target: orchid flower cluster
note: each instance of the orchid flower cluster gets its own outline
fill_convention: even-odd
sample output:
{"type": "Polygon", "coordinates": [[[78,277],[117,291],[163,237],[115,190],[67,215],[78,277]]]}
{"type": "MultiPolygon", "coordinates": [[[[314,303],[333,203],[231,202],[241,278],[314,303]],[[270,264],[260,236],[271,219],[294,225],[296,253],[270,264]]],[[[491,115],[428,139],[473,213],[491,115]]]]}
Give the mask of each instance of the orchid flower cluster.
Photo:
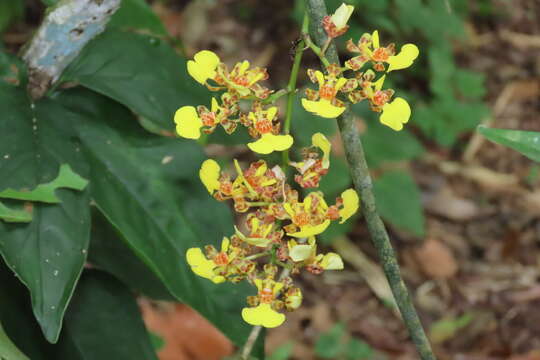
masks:
{"type": "MultiPolygon", "coordinates": [[[[360,200],[354,189],[347,189],[332,204],[328,204],[322,191],[317,191],[322,177],[330,170],[331,142],[321,133],[314,133],[310,147],[301,150],[297,161],[289,161],[281,165],[272,165],[263,160],[254,161],[244,168],[235,158],[232,165],[224,169],[213,159],[207,159],[201,165],[199,176],[210,195],[219,201],[231,201],[235,211],[243,216],[243,225],[230,230],[232,235],[223,238],[219,250],[210,244],[202,248],[190,248],[186,254],[186,260],[194,273],[215,283],[248,281],[256,287],[258,294],[248,297],[242,316],[247,323],[271,328],[281,325],[285,320],[284,312],[296,310],[302,303],[302,293],[291,278],[304,270],[314,274],[320,274],[325,271],[343,269],[343,261],[337,253],[318,253],[316,238],[326,230],[333,221],[345,222],[358,211],[360,200]],[[296,171],[291,183],[286,175],[290,169],[296,171]],[[284,268],[279,276],[279,268],[284,268]]],[[[257,154],[269,154],[276,151],[289,151],[295,140],[290,134],[282,132],[277,105],[271,95],[274,92],[260,83],[269,78],[266,68],[252,67],[248,61],[239,62],[230,70],[214,52],[204,50],[197,53],[187,64],[187,71],[196,81],[219,95],[211,98],[209,106],[182,106],[174,115],[178,136],[190,139],[199,139],[202,133],[210,134],[220,125],[228,135],[234,133],[239,125],[244,126],[253,139],[246,147],[257,154]]],[[[391,101],[395,91],[388,89],[383,90],[384,74],[377,79],[377,73],[402,69],[411,65],[418,53],[416,46],[407,43],[397,55],[393,44],[381,48],[377,31],[372,34],[364,34],[356,45],[350,39],[346,48],[357,55],[347,61],[344,68],[335,63],[325,67],[325,72],[309,69],[308,74],[311,81],[319,85],[318,91],[308,89],[302,103],[306,110],[326,118],[335,118],[345,110],[345,100],[355,103],[367,98],[373,111],[381,112],[380,121],[395,130],[400,130],[410,117],[410,107],[404,99],[398,97],[391,101]],[[361,71],[368,62],[374,69],[361,71]],[[348,70],[354,77],[347,78],[342,75],[348,70]]],[[[353,7],[343,4],[334,15],[326,17],[321,24],[331,39],[345,34],[353,7]]]]}

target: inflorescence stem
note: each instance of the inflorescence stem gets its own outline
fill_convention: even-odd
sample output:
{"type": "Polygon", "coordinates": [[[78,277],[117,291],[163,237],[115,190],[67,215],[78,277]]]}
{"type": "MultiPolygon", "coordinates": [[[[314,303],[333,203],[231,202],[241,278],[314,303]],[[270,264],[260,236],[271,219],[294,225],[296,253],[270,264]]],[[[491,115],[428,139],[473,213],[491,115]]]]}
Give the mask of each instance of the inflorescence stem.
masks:
{"type": "MultiPolygon", "coordinates": [[[[296,95],[296,86],[298,74],[304,49],[304,40],[302,39],[296,46],[295,51],[294,60],[287,88],[288,94],[287,98],[286,115],[283,129],[285,134],[289,134],[291,125],[294,102],[296,95]]],[[[304,16],[302,25],[301,34],[305,34],[308,30],[309,18],[307,12],[304,16]]],[[[286,169],[289,163],[289,149],[282,152],[283,162],[283,168],[286,169]]]]}
{"type": "MultiPolygon", "coordinates": [[[[353,183],[355,188],[360,195],[362,209],[373,243],[376,248],[385,273],[403,318],[405,324],[422,360],[432,360],[436,359],[405,284],[401,276],[397,258],[384,225],[376,209],[375,199],[372,188],[372,183],[359,134],[354,122],[353,113],[348,109],[337,119],[353,183]]],[[[316,44],[323,47],[327,40],[327,36],[321,25],[323,18],[327,13],[326,6],[324,0],[306,0],[308,13],[310,18],[310,33],[316,44]]],[[[334,44],[330,44],[325,52],[326,58],[332,63],[339,64],[339,58],[334,44]]],[[[328,65],[323,62],[324,67],[328,65]]]]}

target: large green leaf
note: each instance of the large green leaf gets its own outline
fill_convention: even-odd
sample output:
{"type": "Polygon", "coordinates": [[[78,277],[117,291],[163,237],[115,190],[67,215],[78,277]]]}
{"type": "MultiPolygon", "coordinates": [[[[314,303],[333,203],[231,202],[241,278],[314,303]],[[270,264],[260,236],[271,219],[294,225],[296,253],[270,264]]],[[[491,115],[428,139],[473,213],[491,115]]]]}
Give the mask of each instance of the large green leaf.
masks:
{"type": "Polygon", "coordinates": [[[89,261],[93,266],[106,271],[112,274],[134,290],[154,299],[162,300],[175,301],[176,299],[170,292],[163,283],[145,264],[140,258],[135,255],[126,242],[122,240],[122,236],[107,220],[99,211],[94,211],[92,215],[93,223],[93,227],[89,251],[89,261]]]}
{"type": "Polygon", "coordinates": [[[0,359],[5,360],[29,360],[11,341],[5,332],[0,322],[0,359]]]}
{"type": "Polygon", "coordinates": [[[509,147],[521,153],[527,157],[535,161],[540,162],[540,132],[525,131],[517,130],[504,129],[488,128],[480,125],[477,129],[480,133],[490,140],[498,144],[509,147]]]}
{"type": "MultiPolygon", "coordinates": [[[[13,270],[30,291],[34,313],[47,339],[52,342],[56,342],[61,327],[63,315],[85,261],[89,237],[90,222],[88,193],[62,189],[58,189],[55,194],[62,202],[56,205],[34,203],[32,211],[33,221],[28,225],[0,223],[0,252],[8,265],[13,270]]],[[[45,99],[35,104],[30,104],[24,88],[0,83],[0,133],[9,134],[0,144],[0,172],[9,175],[0,178],[0,189],[10,188],[15,190],[34,189],[40,184],[50,182],[57,176],[61,163],[68,163],[82,176],[86,170],[80,152],[72,136],[71,124],[81,121],[84,115],[76,113],[68,114],[51,99],[45,99]]]]}
{"type": "Polygon", "coordinates": [[[84,168],[81,164],[81,156],[72,138],[71,124],[78,118],[77,114],[73,114],[68,118],[62,114],[62,110],[49,98],[34,104],[30,102],[23,86],[15,87],[6,83],[0,82],[0,133],[9,135],[4,137],[0,143],[0,173],[9,175],[0,178],[0,191],[9,188],[13,190],[28,191],[34,189],[39,185],[53,181],[58,176],[60,164],[67,162],[72,165],[81,176],[84,168]]]}
{"type": "MultiPolygon", "coordinates": [[[[206,158],[197,144],[192,141],[159,137],[148,133],[136,125],[131,114],[124,108],[106,98],[85,90],[62,93],[56,100],[74,113],[93,113],[94,121],[80,122],[77,126],[82,148],[91,167],[89,178],[91,196],[97,207],[114,226],[132,250],[154,273],[177,299],[189,304],[210,320],[237,344],[243,344],[251,328],[240,319],[240,312],[247,294],[245,287],[228,284],[216,285],[193,274],[185,261],[185,251],[191,247],[220,242],[222,237],[233,233],[232,218],[226,205],[218,203],[207,192],[198,179],[199,166],[206,158]]],[[[137,273],[132,273],[133,281],[137,280],[137,273]]]]}
{"type": "Polygon", "coordinates": [[[65,328],[58,344],[55,348],[55,359],[62,359],[101,360],[105,359],[126,360],[151,360],[157,358],[134,297],[124,285],[113,277],[105,273],[93,269],[84,273],[65,318],[65,328]]]}
{"type": "Polygon", "coordinates": [[[145,32],[149,32],[153,34],[163,36],[167,35],[165,28],[157,15],[153,12],[151,8],[145,0],[123,0],[120,7],[112,17],[107,26],[110,28],[113,27],[117,27],[122,29],[142,31],[145,32]]]}
{"type": "Polygon", "coordinates": [[[49,360],[49,350],[52,346],[44,338],[40,328],[34,318],[32,311],[27,289],[18,280],[12,271],[7,267],[2,259],[0,259],[0,321],[7,335],[18,349],[19,349],[32,360],[49,360]]]}
{"type": "Polygon", "coordinates": [[[377,208],[382,217],[393,225],[401,229],[406,230],[417,236],[425,236],[425,221],[420,196],[420,191],[411,176],[407,173],[399,171],[393,171],[384,174],[374,182],[374,191],[377,204],[377,208]]]}
{"type": "Polygon", "coordinates": [[[187,74],[186,61],[175,53],[173,49],[165,42],[155,37],[110,29],[99,36],[87,45],[78,57],[68,68],[62,76],[62,81],[76,81],[88,88],[112,98],[130,108],[133,112],[151,122],[158,131],[172,131],[174,126],[173,117],[176,110],[183,105],[210,105],[211,94],[187,74]]]}

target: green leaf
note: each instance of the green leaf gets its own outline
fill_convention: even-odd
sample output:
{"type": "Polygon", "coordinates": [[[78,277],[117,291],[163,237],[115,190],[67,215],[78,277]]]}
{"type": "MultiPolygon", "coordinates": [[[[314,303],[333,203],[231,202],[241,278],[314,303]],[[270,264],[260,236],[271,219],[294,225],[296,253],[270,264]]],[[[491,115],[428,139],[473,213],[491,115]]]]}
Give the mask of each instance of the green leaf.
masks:
{"type": "Polygon", "coordinates": [[[436,100],[428,106],[418,106],[413,113],[413,121],[421,127],[425,134],[433,139],[443,146],[450,146],[457,140],[459,135],[476,127],[490,112],[484,103],[478,102],[471,103],[459,102],[451,98],[442,100],[436,100]]]}
{"type": "Polygon", "coordinates": [[[372,168],[377,167],[387,162],[392,162],[410,160],[422,155],[424,148],[420,143],[410,132],[405,129],[401,131],[397,132],[377,122],[368,122],[368,130],[362,135],[362,139],[368,163],[372,168]]]}
{"type": "MultiPolygon", "coordinates": [[[[209,243],[218,244],[223,237],[233,234],[233,224],[230,212],[226,205],[215,201],[200,182],[197,175],[201,164],[206,158],[199,146],[193,141],[160,137],[148,133],[134,124],[132,115],[124,108],[106,98],[85,90],[72,90],[61,95],[56,100],[72,111],[91,114],[94,121],[78,122],[77,129],[83,151],[91,167],[89,178],[91,195],[96,206],[121,235],[131,249],[153,272],[176,298],[190,305],[211,321],[237,344],[243,344],[250,330],[249,326],[241,320],[240,314],[247,294],[246,287],[230,284],[216,285],[193,274],[186,262],[185,253],[188,248],[201,246],[209,243]]],[[[250,294],[255,294],[255,288],[250,288],[250,294]]]]}
{"type": "Polygon", "coordinates": [[[122,239],[122,235],[114,228],[98,210],[92,212],[92,231],[89,252],[88,261],[98,268],[109,272],[133,290],[153,299],[169,301],[175,301],[176,299],[162,282],[145,264],[140,258],[136,256],[126,242],[122,239]]]}
{"type": "Polygon", "coordinates": [[[346,356],[348,360],[355,360],[370,359],[373,354],[373,350],[368,344],[363,341],[353,338],[348,342],[346,350],[346,356]]]}
{"type": "MultiPolygon", "coordinates": [[[[63,315],[85,261],[90,229],[89,199],[87,191],[75,192],[65,189],[60,189],[55,192],[62,203],[53,205],[37,203],[33,203],[33,221],[28,225],[0,223],[0,252],[8,265],[17,275],[30,291],[34,313],[47,339],[51,342],[56,342],[61,327],[63,315]]],[[[25,89],[0,83],[0,132],[11,134],[0,142],[0,173],[11,175],[0,178],[0,189],[32,189],[43,183],[51,182],[57,175],[61,163],[69,163],[79,174],[84,174],[85,168],[79,148],[74,140],[71,125],[83,121],[86,114],[67,111],[49,98],[30,105],[25,89]]]]}
{"type": "Polygon", "coordinates": [[[60,1],[61,0],[41,0],[42,3],[46,6],[50,7],[54,5],[60,1]]]}
{"type": "Polygon", "coordinates": [[[268,358],[267,356],[267,360],[288,360],[292,353],[294,346],[294,342],[290,341],[276,348],[268,358]]]}
{"type": "Polygon", "coordinates": [[[29,358],[20,351],[11,341],[5,332],[0,322],[0,359],[5,360],[29,360],[29,358]]]}
{"type": "Polygon", "coordinates": [[[76,174],[67,163],[60,166],[58,175],[54,180],[46,184],[40,184],[35,189],[28,191],[18,191],[10,188],[0,192],[0,198],[6,198],[20,200],[45,202],[46,203],[59,203],[60,201],[55,194],[55,191],[60,188],[66,188],[81,191],[85,188],[88,183],[88,181],[76,174]]]}
{"type": "Polygon", "coordinates": [[[470,314],[465,314],[457,318],[453,317],[448,317],[440,320],[432,324],[429,333],[429,337],[433,343],[441,343],[454,337],[458,331],[465,327],[473,320],[473,316],[470,314]]]}
{"type": "Polygon", "coordinates": [[[484,85],[485,79],[485,75],[481,73],[471,71],[462,69],[458,69],[455,73],[455,78],[457,89],[462,96],[473,99],[478,99],[482,97],[486,94],[486,89],[484,85]]]}
{"type": "Polygon", "coordinates": [[[61,328],[63,315],[74,289],[76,283],[84,265],[89,238],[89,231],[90,219],[88,206],[89,200],[87,192],[75,193],[68,190],[60,190],[58,194],[62,202],[57,205],[34,204],[33,221],[27,225],[4,224],[0,222],[0,251],[5,261],[12,270],[17,273],[19,278],[30,290],[34,314],[41,326],[45,337],[51,342],[56,342],[61,328]]]}
{"type": "Polygon", "coordinates": [[[125,286],[110,275],[95,270],[91,270],[84,273],[80,280],[78,287],[65,318],[65,328],[56,349],[56,359],[64,359],[99,360],[105,359],[126,360],[152,360],[157,358],[148,333],[142,320],[138,306],[133,296],[125,286]]]}
{"type": "Polygon", "coordinates": [[[176,110],[180,107],[186,105],[210,105],[211,94],[187,74],[186,61],[175,53],[173,49],[163,41],[154,37],[110,29],[99,36],[88,44],[63,74],[62,80],[78,82],[88,88],[105,95],[123,104],[140,116],[153,123],[162,132],[172,133],[174,126],[173,118],[176,110]]]}
{"type": "Polygon", "coordinates": [[[38,325],[33,315],[27,289],[20,282],[9,268],[5,265],[4,261],[0,258],[0,320],[7,335],[16,347],[32,360],[47,360],[53,358],[49,356],[52,345],[46,342],[38,325]]]}
{"type": "Polygon", "coordinates": [[[157,351],[158,351],[164,347],[165,345],[166,344],[164,338],[159,335],[158,334],[151,331],[149,331],[150,338],[153,348],[157,351]]]}
{"type": "Polygon", "coordinates": [[[122,0],[121,6],[112,17],[110,21],[107,25],[110,28],[115,27],[128,30],[136,29],[136,30],[148,32],[155,35],[166,36],[167,32],[162,22],[145,0],[122,0]]]}
{"type": "Polygon", "coordinates": [[[480,125],[477,129],[481,134],[491,141],[511,148],[521,153],[530,159],[540,163],[540,132],[525,131],[517,130],[504,129],[488,128],[480,125]]]}
{"type": "Polygon", "coordinates": [[[342,341],[345,334],[345,324],[339,323],[334,326],[327,332],[322,334],[318,339],[315,344],[315,348],[314,350],[316,355],[322,357],[322,358],[333,359],[337,358],[344,350],[344,345],[342,341]]]}
{"type": "Polygon", "coordinates": [[[0,1],[0,33],[4,31],[12,22],[21,18],[24,13],[24,2],[20,0],[12,0],[8,1],[0,1]]]}
{"type": "Polygon", "coordinates": [[[24,209],[13,209],[6,206],[0,202],[0,219],[6,222],[17,223],[24,223],[31,222],[32,218],[32,213],[24,209]]]}
{"type": "Polygon", "coordinates": [[[376,199],[378,210],[382,217],[393,225],[401,229],[409,231],[413,234],[421,237],[425,235],[425,221],[420,196],[420,191],[411,176],[407,173],[399,171],[395,171],[385,173],[374,182],[374,192],[376,199]]]}
{"type": "Polygon", "coordinates": [[[30,103],[25,88],[21,86],[17,87],[0,82],[0,133],[9,134],[0,143],[0,173],[11,175],[0,177],[0,190],[9,189],[20,190],[35,189],[38,185],[51,182],[58,176],[60,165],[64,163],[70,164],[79,174],[84,176],[84,166],[81,155],[76,143],[72,139],[73,134],[72,125],[78,121],[84,115],[73,113],[67,113],[52,100],[46,98],[35,104],[30,103]]]}

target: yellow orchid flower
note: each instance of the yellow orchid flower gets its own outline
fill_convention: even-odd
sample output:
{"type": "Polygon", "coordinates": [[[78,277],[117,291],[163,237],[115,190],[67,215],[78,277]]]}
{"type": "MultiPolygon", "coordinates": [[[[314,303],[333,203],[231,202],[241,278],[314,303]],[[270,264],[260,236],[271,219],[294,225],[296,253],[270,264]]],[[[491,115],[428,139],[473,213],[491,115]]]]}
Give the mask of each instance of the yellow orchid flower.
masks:
{"type": "Polygon", "coordinates": [[[326,270],[342,270],[344,267],[343,260],[338,254],[331,252],[324,255],[320,263],[321,267],[326,270]]]}
{"type": "Polygon", "coordinates": [[[403,124],[407,123],[410,117],[411,113],[411,109],[408,103],[405,99],[399,97],[390,102],[385,104],[382,108],[382,113],[379,119],[381,123],[391,128],[396,131],[399,131],[403,129],[403,124]]]}
{"type": "Polygon", "coordinates": [[[304,109],[317,115],[326,118],[335,118],[344,113],[345,107],[339,107],[332,105],[330,101],[325,99],[321,99],[318,101],[311,101],[304,98],[303,97],[302,102],[304,109]]]}
{"type": "Polygon", "coordinates": [[[331,144],[324,134],[320,133],[315,133],[312,137],[312,145],[320,148],[323,153],[323,155],[322,164],[323,168],[328,169],[330,165],[330,158],[331,144]]]}
{"type": "Polygon", "coordinates": [[[356,213],[359,207],[360,201],[358,195],[354,189],[346,189],[341,195],[343,202],[343,208],[339,210],[339,216],[341,217],[340,224],[344,223],[346,220],[356,213]]]}
{"type": "Polygon", "coordinates": [[[271,305],[283,287],[283,283],[277,282],[270,279],[265,280],[255,279],[254,282],[258,290],[259,305],[251,308],[244,308],[242,311],[242,318],[248,323],[255,326],[262,326],[268,328],[274,328],[281,325],[285,320],[285,315],[274,310],[271,305]]]}
{"type": "Polygon", "coordinates": [[[294,240],[290,240],[288,244],[289,252],[289,257],[295,262],[304,262],[305,265],[309,267],[318,266],[325,270],[340,270],[344,268],[343,262],[341,258],[338,254],[332,252],[325,254],[317,254],[317,247],[315,237],[312,236],[308,238],[307,244],[299,244],[294,240]]]}
{"type": "Polygon", "coordinates": [[[391,44],[385,47],[380,45],[379,34],[376,29],[371,35],[367,33],[363,35],[356,45],[350,39],[347,43],[347,49],[351,52],[360,53],[360,55],[354,57],[345,62],[346,67],[355,71],[360,70],[363,65],[370,60],[375,62],[374,69],[378,71],[384,71],[384,62],[389,64],[387,72],[406,68],[410,67],[419,54],[419,50],[417,46],[410,43],[403,45],[399,53],[395,55],[395,45],[391,44]]]}
{"type": "Polygon", "coordinates": [[[189,60],[187,63],[187,69],[189,74],[198,82],[204,85],[208,79],[214,79],[216,75],[216,69],[220,61],[219,57],[213,52],[208,50],[203,50],[194,55],[194,60],[189,60]]]}
{"type": "Polygon", "coordinates": [[[333,15],[324,17],[322,23],[323,27],[330,38],[335,38],[342,35],[347,31],[349,27],[347,24],[354,9],[354,6],[343,3],[338,9],[337,8],[333,15]]]}
{"type": "Polygon", "coordinates": [[[190,248],[186,253],[186,259],[192,270],[197,275],[206,278],[217,284],[226,281],[225,277],[216,273],[214,270],[219,266],[225,266],[232,260],[233,256],[228,256],[227,253],[229,249],[230,242],[228,238],[224,237],[222,241],[221,248],[221,252],[212,260],[207,259],[200,248],[190,248]]]}
{"type": "Polygon", "coordinates": [[[337,29],[339,31],[346,27],[348,21],[351,16],[353,11],[354,11],[354,6],[345,4],[346,3],[342,3],[341,5],[335,12],[331,17],[332,22],[333,22],[337,29]]]}
{"type": "Polygon", "coordinates": [[[337,92],[347,83],[347,79],[343,77],[340,77],[341,70],[339,68],[329,67],[328,69],[329,73],[325,76],[321,71],[308,71],[311,80],[318,83],[319,87],[319,91],[313,93],[313,99],[302,99],[302,106],[308,111],[325,118],[334,118],[342,114],[345,110],[345,106],[336,106],[335,103],[340,103],[336,98],[337,92]]]}
{"type": "Polygon", "coordinates": [[[190,139],[196,139],[200,138],[201,134],[200,130],[203,125],[202,121],[199,117],[196,110],[194,106],[183,106],[176,111],[174,117],[174,121],[176,124],[176,130],[178,134],[182,137],[190,139]]]}
{"type": "Polygon", "coordinates": [[[199,176],[202,182],[210,194],[213,194],[215,191],[220,189],[220,181],[219,183],[220,171],[221,169],[219,165],[216,161],[211,159],[206,159],[202,164],[199,172],[199,176]]]}
{"type": "Polygon", "coordinates": [[[389,67],[387,71],[388,72],[395,70],[405,69],[412,65],[414,61],[419,55],[419,50],[417,46],[409,43],[402,46],[401,51],[396,55],[389,57],[387,61],[389,63],[389,67]]]}
{"type": "Polygon", "coordinates": [[[324,220],[321,224],[315,225],[308,225],[302,226],[300,231],[292,233],[287,233],[287,235],[298,238],[303,238],[312,236],[317,235],[322,233],[327,229],[330,224],[330,220],[324,220]]]}
{"type": "Polygon", "coordinates": [[[289,135],[276,135],[268,133],[262,135],[259,139],[246,145],[253,151],[257,153],[264,154],[269,154],[275,151],[283,151],[289,149],[292,145],[294,141],[293,137],[289,135]]]}

